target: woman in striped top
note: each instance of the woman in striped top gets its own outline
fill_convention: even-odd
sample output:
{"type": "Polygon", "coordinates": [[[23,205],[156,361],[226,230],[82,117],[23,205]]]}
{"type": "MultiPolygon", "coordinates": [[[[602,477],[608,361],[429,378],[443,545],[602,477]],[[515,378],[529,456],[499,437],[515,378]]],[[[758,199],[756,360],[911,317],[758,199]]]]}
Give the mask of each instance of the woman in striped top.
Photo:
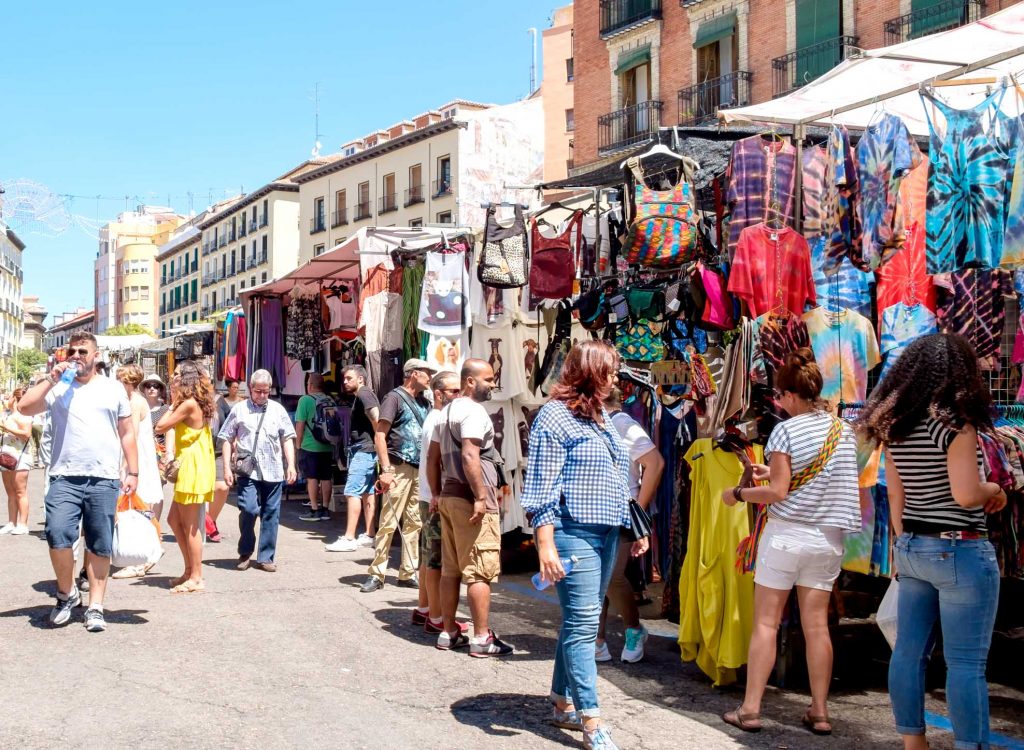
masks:
{"type": "Polygon", "coordinates": [[[789,354],[775,377],[777,399],[789,418],[775,427],[764,450],[768,466],[753,466],[752,479],[769,481],[766,486],[729,488],[723,492],[723,501],[730,506],[740,502],[767,504],[768,519],[758,545],[755,573],[754,623],[750,641],[745,699],[739,708],[723,715],[723,720],[746,731],[760,731],[760,704],[776,658],[776,635],[790,591],[796,586],[805,641],[812,700],[802,722],[814,734],[831,734],[832,728],[826,705],[832,665],[832,648],[828,625],[828,607],[834,583],[839,574],[843,553],[843,533],[861,530],[855,432],[826,411],[820,398],[824,379],[808,347],[789,354]]]}
{"type": "Polygon", "coordinates": [[[886,477],[893,529],[896,533],[895,562],[899,583],[897,639],[889,669],[889,686],[896,726],[907,750],[927,749],[924,715],[925,667],[935,639],[935,622],[941,623],[947,672],[947,702],[957,748],[988,748],[989,726],[988,694],[985,670],[998,601],[999,575],[994,549],[987,537],[986,515],[1004,508],[1007,498],[999,486],[982,480],[978,433],[991,430],[991,397],[980,375],[976,355],[967,341],[958,335],[936,334],[917,339],[907,348],[872,395],[860,418],[866,434],[886,445],[886,477]]]}

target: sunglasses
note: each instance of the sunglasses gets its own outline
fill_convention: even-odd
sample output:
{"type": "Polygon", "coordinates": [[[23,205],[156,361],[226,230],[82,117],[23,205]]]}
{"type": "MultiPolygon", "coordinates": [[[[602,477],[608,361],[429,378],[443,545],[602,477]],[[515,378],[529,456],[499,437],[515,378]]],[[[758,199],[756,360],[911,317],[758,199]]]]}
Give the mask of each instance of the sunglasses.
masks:
{"type": "Polygon", "coordinates": [[[148,390],[152,389],[159,390],[162,388],[159,384],[152,383],[148,383],[143,386],[144,389],[148,390]]]}
{"type": "Polygon", "coordinates": [[[70,357],[76,354],[83,357],[88,355],[90,353],[89,349],[85,348],[79,348],[77,349],[67,349],[67,356],[70,357]]]}

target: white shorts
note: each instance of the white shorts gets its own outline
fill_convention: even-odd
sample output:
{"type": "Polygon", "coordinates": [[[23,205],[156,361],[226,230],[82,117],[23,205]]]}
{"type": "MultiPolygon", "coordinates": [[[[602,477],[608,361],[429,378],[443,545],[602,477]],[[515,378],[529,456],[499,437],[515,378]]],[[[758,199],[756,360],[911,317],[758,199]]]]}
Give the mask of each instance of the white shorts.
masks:
{"type": "Polygon", "coordinates": [[[772,589],[789,590],[796,586],[826,591],[830,591],[839,574],[843,555],[842,530],[834,527],[820,527],[782,521],[770,518],[767,522],[759,543],[755,571],[755,583],[772,589]]]}

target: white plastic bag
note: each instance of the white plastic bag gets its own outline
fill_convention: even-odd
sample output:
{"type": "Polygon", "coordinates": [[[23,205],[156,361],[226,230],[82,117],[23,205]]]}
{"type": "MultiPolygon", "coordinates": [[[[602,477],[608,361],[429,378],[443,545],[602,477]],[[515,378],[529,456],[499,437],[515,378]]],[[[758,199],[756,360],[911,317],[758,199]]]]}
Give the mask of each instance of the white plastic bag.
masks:
{"type": "Polygon", "coordinates": [[[137,510],[131,509],[117,513],[113,537],[111,561],[114,566],[123,567],[142,565],[159,557],[161,544],[156,528],[151,520],[144,514],[137,510]]]}
{"type": "Polygon", "coordinates": [[[896,643],[899,587],[898,580],[894,578],[891,582],[880,604],[876,617],[876,622],[890,646],[894,649],[896,643]]]}

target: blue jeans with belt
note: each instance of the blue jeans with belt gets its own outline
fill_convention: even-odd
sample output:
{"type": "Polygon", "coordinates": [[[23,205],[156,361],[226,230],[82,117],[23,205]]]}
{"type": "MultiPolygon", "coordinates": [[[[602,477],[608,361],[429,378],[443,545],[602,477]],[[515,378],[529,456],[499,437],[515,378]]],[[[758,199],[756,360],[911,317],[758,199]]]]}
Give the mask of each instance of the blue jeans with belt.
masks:
{"type": "Polygon", "coordinates": [[[596,689],[597,671],[595,659],[595,646],[603,600],[615,565],[619,539],[619,527],[600,524],[586,524],[575,522],[563,505],[560,513],[554,524],[554,541],[560,558],[577,557],[572,572],[556,584],[563,619],[557,642],[551,696],[567,700],[585,716],[597,718],[600,714],[596,689]]]}
{"type": "Polygon", "coordinates": [[[256,551],[256,561],[262,563],[274,562],[278,535],[281,500],[283,482],[265,482],[240,474],[237,479],[237,489],[239,516],[239,531],[238,552],[240,557],[249,557],[256,551]],[[260,522],[259,545],[257,551],[256,544],[255,524],[258,518],[260,522]]]}
{"type": "Polygon", "coordinates": [[[951,540],[905,533],[895,543],[895,557],[899,583],[897,639],[889,669],[889,687],[897,731],[905,736],[925,734],[924,705],[926,664],[935,642],[937,619],[942,629],[944,655],[947,666],[947,703],[957,750],[987,750],[989,746],[989,701],[985,670],[997,609],[1000,581],[994,548],[987,539],[951,540]]]}

